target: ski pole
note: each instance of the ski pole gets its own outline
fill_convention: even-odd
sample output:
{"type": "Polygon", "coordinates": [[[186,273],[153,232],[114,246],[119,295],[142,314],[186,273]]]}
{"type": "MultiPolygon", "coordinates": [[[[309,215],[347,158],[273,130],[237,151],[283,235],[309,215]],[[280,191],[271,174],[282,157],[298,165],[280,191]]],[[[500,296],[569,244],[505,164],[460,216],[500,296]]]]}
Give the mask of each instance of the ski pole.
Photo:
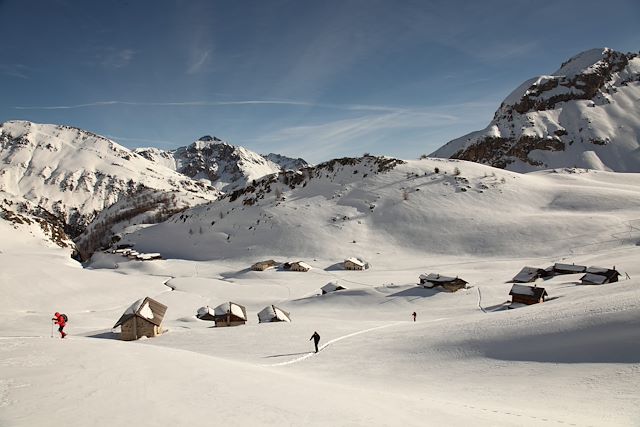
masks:
{"type": "Polygon", "coordinates": [[[53,321],[51,324],[51,332],[50,337],[53,338],[53,321]]]}

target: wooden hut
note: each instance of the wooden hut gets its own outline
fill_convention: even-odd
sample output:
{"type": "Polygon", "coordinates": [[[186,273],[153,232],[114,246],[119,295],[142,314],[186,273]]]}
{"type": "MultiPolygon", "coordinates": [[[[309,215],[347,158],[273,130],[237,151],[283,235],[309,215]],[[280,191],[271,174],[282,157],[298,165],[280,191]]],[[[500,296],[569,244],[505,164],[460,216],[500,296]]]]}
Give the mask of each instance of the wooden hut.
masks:
{"type": "Polygon", "coordinates": [[[167,309],[166,306],[148,297],[135,302],[128,308],[112,328],[121,327],[120,339],[127,341],[136,340],[144,336],[151,338],[161,334],[163,332],[161,324],[167,309]]]}
{"type": "Polygon", "coordinates": [[[517,284],[514,284],[511,289],[509,295],[512,296],[512,304],[522,304],[529,305],[543,302],[548,295],[545,289],[541,287],[517,284]]]}
{"type": "Polygon", "coordinates": [[[369,268],[369,264],[365,261],[361,259],[353,257],[346,259],[343,264],[344,269],[349,270],[364,270],[368,268],[369,268]]]}
{"type": "Polygon", "coordinates": [[[310,265],[302,261],[296,261],[298,262],[294,262],[290,263],[290,270],[293,271],[307,272],[311,269],[310,265]]]}
{"type": "Polygon", "coordinates": [[[569,264],[555,263],[553,267],[553,273],[557,275],[567,274],[571,274],[584,273],[588,267],[580,265],[569,264]]]}
{"type": "Polygon", "coordinates": [[[257,314],[260,323],[277,322],[291,322],[290,313],[287,312],[279,308],[274,305],[271,305],[266,307],[257,314]]]}
{"type": "Polygon", "coordinates": [[[214,319],[216,327],[220,327],[244,325],[247,320],[246,308],[236,303],[228,302],[217,306],[214,310],[214,319]]]}
{"type": "Polygon", "coordinates": [[[251,269],[255,271],[262,271],[267,270],[267,269],[276,267],[278,264],[275,260],[269,259],[271,260],[268,260],[257,262],[251,266],[251,269]]]}
{"type": "Polygon", "coordinates": [[[322,293],[323,295],[328,293],[346,289],[346,288],[338,284],[338,282],[334,281],[328,283],[322,287],[321,288],[322,293]]]}
{"type": "Polygon", "coordinates": [[[610,269],[590,266],[592,267],[587,268],[585,275],[581,277],[581,284],[586,285],[597,285],[609,283],[617,282],[620,274],[615,268],[610,269]]]}
{"type": "Polygon", "coordinates": [[[427,274],[421,274],[419,277],[419,285],[427,288],[432,288],[436,286],[440,286],[444,289],[450,292],[454,292],[460,289],[466,288],[468,283],[464,280],[458,277],[453,277],[443,276],[439,274],[435,273],[431,273],[427,274]]]}
{"type": "Polygon", "coordinates": [[[553,274],[550,270],[546,270],[541,268],[524,266],[520,271],[511,281],[517,283],[527,283],[532,282],[539,278],[544,278],[549,277],[553,274]]]}

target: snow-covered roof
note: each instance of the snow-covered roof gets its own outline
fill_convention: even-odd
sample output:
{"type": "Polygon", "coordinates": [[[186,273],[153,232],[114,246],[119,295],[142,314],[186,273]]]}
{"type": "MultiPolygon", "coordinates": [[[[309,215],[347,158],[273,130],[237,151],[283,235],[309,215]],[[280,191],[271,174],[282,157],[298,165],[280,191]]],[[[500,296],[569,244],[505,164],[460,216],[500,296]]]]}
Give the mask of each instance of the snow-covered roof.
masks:
{"type": "Polygon", "coordinates": [[[146,319],[155,325],[160,326],[168,307],[156,301],[151,298],[147,297],[146,298],[138,300],[128,307],[120,318],[113,327],[114,328],[121,325],[133,317],[136,316],[146,319]]]}
{"type": "Polygon", "coordinates": [[[197,311],[197,317],[199,318],[208,315],[214,316],[215,314],[214,310],[212,309],[208,306],[204,307],[200,307],[197,311]]]}
{"type": "Polygon", "coordinates": [[[247,320],[246,313],[244,307],[236,303],[231,302],[227,302],[215,307],[214,312],[215,316],[223,316],[230,313],[244,320],[247,320]]]}
{"type": "Polygon", "coordinates": [[[531,286],[514,284],[511,289],[510,294],[523,295],[530,296],[534,296],[534,290],[535,288],[531,286]]]}
{"type": "Polygon", "coordinates": [[[586,273],[598,274],[601,273],[606,273],[610,270],[609,269],[600,267],[591,266],[586,269],[586,273]]]}
{"type": "Polygon", "coordinates": [[[340,286],[338,282],[336,281],[332,281],[321,287],[321,290],[325,292],[325,293],[332,292],[333,292],[337,290],[345,289],[344,287],[340,286]]]}
{"type": "Polygon", "coordinates": [[[458,278],[454,277],[445,276],[435,273],[430,273],[428,274],[422,274],[418,277],[422,280],[427,281],[434,283],[441,283],[450,282],[455,280],[458,278]]]}
{"type": "Polygon", "coordinates": [[[280,321],[289,322],[291,321],[289,313],[273,305],[271,305],[266,307],[258,313],[259,322],[265,322],[280,321]]]}
{"type": "Polygon", "coordinates": [[[303,261],[298,261],[293,263],[292,262],[292,266],[294,263],[303,268],[309,269],[313,268],[311,266],[303,261]]]}
{"type": "Polygon", "coordinates": [[[358,258],[352,257],[345,259],[345,263],[348,262],[350,262],[354,264],[359,265],[362,267],[365,267],[366,263],[366,262],[358,258]]]}

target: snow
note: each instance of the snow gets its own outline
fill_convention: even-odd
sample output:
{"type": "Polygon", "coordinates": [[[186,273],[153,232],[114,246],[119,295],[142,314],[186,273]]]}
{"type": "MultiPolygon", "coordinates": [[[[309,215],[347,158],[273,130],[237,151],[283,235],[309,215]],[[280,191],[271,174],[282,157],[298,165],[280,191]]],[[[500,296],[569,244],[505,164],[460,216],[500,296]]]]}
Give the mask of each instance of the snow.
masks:
{"type": "Polygon", "coordinates": [[[145,318],[151,320],[154,318],[154,314],[149,305],[149,304],[148,300],[140,309],[138,313],[140,316],[145,318]]]}
{"type": "MultiPolygon", "coordinates": [[[[373,173],[364,162],[336,169],[331,178],[317,178],[293,189],[282,188],[287,200],[276,202],[274,190],[252,206],[226,199],[183,212],[183,219],[137,229],[127,236],[140,253],[161,253],[164,259],[144,263],[102,251],[84,267],[69,258],[69,250],[53,246],[37,226],[0,221],[0,424],[15,427],[51,425],[110,427],[116,425],[200,425],[215,417],[217,423],[237,425],[468,426],[637,426],[640,418],[640,289],[639,174],[573,170],[547,171],[524,175],[470,163],[429,159],[409,162],[385,173],[373,173]],[[600,286],[577,286],[578,274],[556,276],[543,282],[550,298],[542,303],[507,311],[512,276],[526,265],[614,265],[631,278],[600,286]],[[133,342],[121,342],[110,328],[132,302],[148,296],[169,307],[162,326],[167,332],[157,337],[133,342]],[[246,307],[249,320],[242,328],[214,328],[193,318],[194,310],[232,300],[246,307]],[[460,275],[475,287],[450,293],[415,286],[417,276],[426,271],[460,275]],[[315,267],[304,275],[273,269],[258,273],[247,268],[256,259],[309,259],[315,267]],[[258,324],[255,314],[272,304],[292,311],[295,321],[258,324]],[[51,314],[56,311],[69,313],[68,338],[51,338],[51,314]],[[355,252],[372,261],[376,268],[357,272],[341,269],[339,263],[355,252]],[[332,280],[348,286],[349,290],[318,296],[318,289],[332,280]],[[309,338],[316,329],[322,337],[317,355],[309,338]],[[402,188],[410,190],[408,200],[403,200],[402,188]],[[202,224],[204,233],[188,233],[202,224]],[[456,166],[462,171],[457,178],[451,175],[456,166]]],[[[215,309],[233,310],[226,302],[215,309]]]]}

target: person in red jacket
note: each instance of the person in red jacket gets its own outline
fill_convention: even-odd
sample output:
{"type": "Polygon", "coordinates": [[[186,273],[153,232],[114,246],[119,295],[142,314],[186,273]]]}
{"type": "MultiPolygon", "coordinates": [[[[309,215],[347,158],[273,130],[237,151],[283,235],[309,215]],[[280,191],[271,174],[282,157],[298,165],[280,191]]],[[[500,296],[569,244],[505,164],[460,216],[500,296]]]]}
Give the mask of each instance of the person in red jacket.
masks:
{"type": "Polygon", "coordinates": [[[59,312],[54,313],[54,318],[52,318],[55,324],[59,325],[58,331],[60,332],[61,336],[61,338],[65,338],[66,334],[63,330],[66,324],[65,316],[64,315],[59,313],[59,312]]]}

